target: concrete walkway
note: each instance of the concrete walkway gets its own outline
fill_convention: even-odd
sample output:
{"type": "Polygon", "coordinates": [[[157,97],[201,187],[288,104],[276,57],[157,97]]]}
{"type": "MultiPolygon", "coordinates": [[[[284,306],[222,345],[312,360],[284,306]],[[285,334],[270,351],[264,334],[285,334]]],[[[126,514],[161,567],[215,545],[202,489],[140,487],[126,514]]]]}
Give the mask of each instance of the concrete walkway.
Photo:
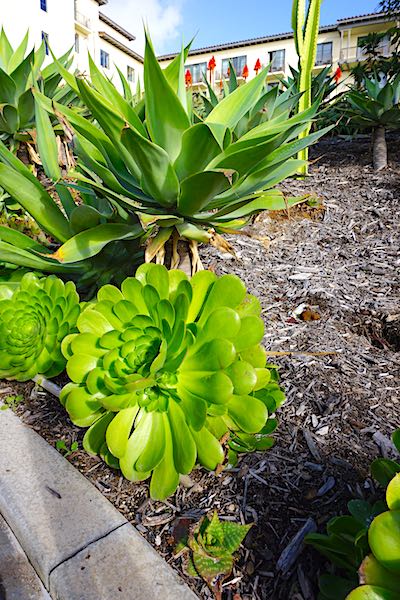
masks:
{"type": "MultiPolygon", "coordinates": [[[[23,424],[11,410],[0,411],[0,513],[17,539],[24,553],[52,598],[59,600],[111,600],[196,600],[196,596],[138,532],[85,477],[34,431],[23,424]]],[[[20,596],[17,600],[30,600],[29,596],[20,596]]],[[[7,600],[14,600],[12,596],[5,595],[7,600]]],[[[43,597],[33,596],[35,600],[43,597]]]]}

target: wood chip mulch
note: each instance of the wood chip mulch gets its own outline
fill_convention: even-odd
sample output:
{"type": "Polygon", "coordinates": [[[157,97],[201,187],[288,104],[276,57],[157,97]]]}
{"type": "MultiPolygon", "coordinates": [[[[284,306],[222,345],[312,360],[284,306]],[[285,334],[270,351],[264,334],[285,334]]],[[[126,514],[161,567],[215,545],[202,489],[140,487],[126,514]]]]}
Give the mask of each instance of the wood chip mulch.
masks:
{"type": "MultiPolygon", "coordinates": [[[[370,149],[368,141],[328,140],[313,148],[311,175],[306,181],[285,181],[284,188],[288,195],[310,194],[321,198],[316,208],[303,207],[271,217],[263,213],[249,230],[253,237],[235,236],[230,238],[238,257],[220,256],[215,248],[203,248],[201,254],[204,264],[219,273],[240,274],[250,291],[261,299],[266,325],[265,346],[278,366],[288,400],[279,412],[280,423],[272,451],[244,456],[236,469],[216,475],[198,468],[172,498],[162,503],[148,500],[148,484],[131,484],[96,459],[79,450],[67,458],[125,515],[172,566],[182,573],[181,560],[173,557],[174,537],[178,530],[213,508],[224,518],[254,524],[243,545],[238,562],[223,588],[226,600],[312,600],[316,598],[318,576],[328,565],[314,551],[300,544],[303,528],[323,530],[328,518],[345,511],[347,501],[353,497],[366,498],[382,495],[369,476],[369,464],[377,455],[391,455],[390,434],[400,423],[399,284],[400,166],[399,137],[389,137],[390,169],[375,175],[370,165],[370,149]]],[[[15,408],[20,417],[53,445],[62,438],[69,445],[76,440],[81,441],[84,433],[72,425],[56,400],[30,384],[16,385],[6,382],[0,383],[0,395],[22,393],[25,399],[15,408]]],[[[200,581],[183,576],[202,599],[212,598],[208,588],[200,581]]]]}

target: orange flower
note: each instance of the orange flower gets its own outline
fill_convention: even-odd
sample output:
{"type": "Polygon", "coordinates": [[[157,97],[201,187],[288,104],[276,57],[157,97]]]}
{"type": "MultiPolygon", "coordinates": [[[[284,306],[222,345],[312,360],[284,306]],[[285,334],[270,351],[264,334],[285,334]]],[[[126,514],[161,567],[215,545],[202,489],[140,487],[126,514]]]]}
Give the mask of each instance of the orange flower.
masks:
{"type": "Polygon", "coordinates": [[[185,74],[185,82],[187,86],[193,85],[192,84],[192,75],[189,69],[188,68],[185,74]]]}
{"type": "Polygon", "coordinates": [[[208,63],[208,70],[213,71],[216,67],[216,61],[214,56],[212,56],[212,57],[208,63]]]}
{"type": "Polygon", "coordinates": [[[249,70],[247,64],[246,64],[243,69],[242,73],[242,77],[246,80],[248,78],[249,74],[249,70]]]}
{"type": "Polygon", "coordinates": [[[334,77],[334,81],[335,79],[336,84],[338,84],[342,76],[342,71],[339,65],[335,72],[334,77]]]}
{"type": "Polygon", "coordinates": [[[261,63],[259,58],[258,58],[255,65],[254,70],[256,73],[257,75],[258,73],[258,72],[261,68],[261,63]]]}

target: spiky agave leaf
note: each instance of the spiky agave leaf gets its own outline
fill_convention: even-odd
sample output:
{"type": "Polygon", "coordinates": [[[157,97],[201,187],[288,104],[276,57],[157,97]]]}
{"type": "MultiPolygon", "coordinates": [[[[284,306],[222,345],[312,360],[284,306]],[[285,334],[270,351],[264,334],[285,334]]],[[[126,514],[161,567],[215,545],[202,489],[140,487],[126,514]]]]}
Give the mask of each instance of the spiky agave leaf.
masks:
{"type": "Polygon", "coordinates": [[[63,371],[66,361],[61,352],[61,342],[65,336],[76,330],[75,325],[80,312],[79,297],[72,282],[64,283],[55,276],[40,278],[31,273],[26,273],[19,282],[15,281],[0,283],[0,378],[25,381],[39,374],[48,377],[54,377],[63,371]]]}
{"type": "Polygon", "coordinates": [[[61,399],[75,424],[84,427],[91,426],[85,437],[85,446],[89,451],[101,454],[107,451],[118,459],[123,475],[132,480],[142,480],[151,476],[150,493],[153,498],[163,499],[174,492],[179,482],[179,474],[189,474],[197,462],[213,471],[224,459],[224,450],[219,440],[237,434],[255,435],[263,431],[269,416],[268,386],[271,377],[264,352],[260,345],[264,331],[259,302],[247,294],[241,279],[233,275],[218,277],[210,271],[200,271],[190,281],[182,271],[169,271],[161,265],[145,264],[137,270],[136,277],[125,279],[120,289],[109,284],[100,289],[96,302],[89,304],[76,322],[79,333],[68,336],[63,343],[63,351],[67,360],[67,372],[71,380],[62,391],[61,399]]]}

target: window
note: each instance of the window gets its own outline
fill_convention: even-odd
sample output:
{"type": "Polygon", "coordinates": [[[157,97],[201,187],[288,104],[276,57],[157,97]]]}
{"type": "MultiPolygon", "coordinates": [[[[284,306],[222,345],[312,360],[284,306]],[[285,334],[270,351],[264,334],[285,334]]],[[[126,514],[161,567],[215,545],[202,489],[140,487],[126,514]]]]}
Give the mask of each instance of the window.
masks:
{"type": "Polygon", "coordinates": [[[41,10],[48,12],[47,11],[47,0],[40,0],[40,6],[41,10]]]}
{"type": "Polygon", "coordinates": [[[134,82],[135,80],[135,70],[133,67],[129,66],[127,66],[127,78],[129,82],[134,82]]]}
{"type": "Polygon", "coordinates": [[[317,44],[317,52],[315,65],[327,65],[332,64],[332,42],[328,42],[324,43],[317,44]]]}
{"type": "Polygon", "coordinates": [[[46,55],[49,55],[49,38],[48,34],[42,31],[41,37],[43,42],[44,42],[45,47],[45,51],[46,55]]]}
{"type": "Polygon", "coordinates": [[[386,35],[382,36],[380,40],[375,45],[375,41],[370,35],[374,36],[376,34],[371,34],[367,36],[362,36],[358,37],[357,42],[357,59],[361,60],[368,56],[369,52],[367,51],[370,49],[374,49],[374,54],[381,56],[390,56],[390,36],[386,35]]]}
{"type": "Polygon", "coordinates": [[[285,51],[284,49],[282,50],[278,50],[269,52],[270,71],[272,72],[283,71],[285,70],[285,51]]]}
{"type": "Polygon", "coordinates": [[[109,53],[103,50],[100,50],[100,63],[103,68],[105,68],[109,69],[109,53]]]}
{"type": "Polygon", "coordinates": [[[204,81],[204,77],[207,77],[207,65],[206,61],[201,63],[190,65],[185,65],[184,70],[185,68],[185,73],[188,69],[190,71],[192,78],[192,83],[198,83],[204,81]]]}
{"type": "Polygon", "coordinates": [[[75,52],[78,53],[79,53],[80,41],[79,34],[75,33],[75,52]]]}
{"type": "Polygon", "coordinates": [[[244,68],[247,63],[247,56],[241,56],[228,59],[223,59],[222,64],[222,72],[223,76],[228,77],[229,67],[230,69],[230,62],[233,65],[235,72],[238,77],[241,77],[244,68]]]}

